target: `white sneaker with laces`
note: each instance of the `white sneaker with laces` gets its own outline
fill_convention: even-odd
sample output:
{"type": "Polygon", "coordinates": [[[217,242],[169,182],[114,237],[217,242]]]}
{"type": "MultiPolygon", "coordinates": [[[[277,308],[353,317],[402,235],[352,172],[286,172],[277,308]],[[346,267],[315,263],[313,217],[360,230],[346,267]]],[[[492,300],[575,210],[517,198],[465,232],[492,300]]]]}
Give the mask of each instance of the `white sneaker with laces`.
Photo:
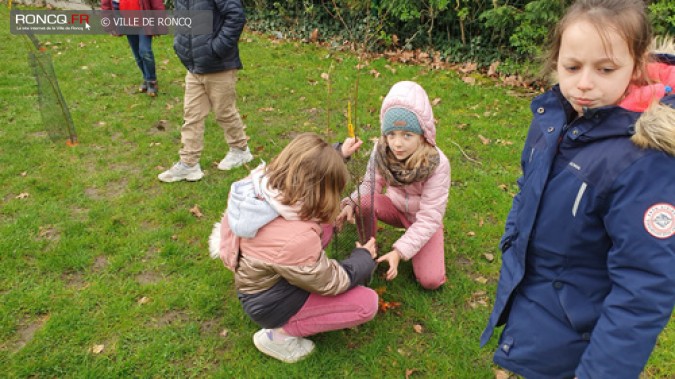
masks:
{"type": "Polygon", "coordinates": [[[243,150],[236,148],[230,148],[230,149],[224,158],[217,166],[219,170],[229,170],[240,166],[244,164],[253,160],[253,157],[248,146],[243,150]]]}
{"type": "Polygon", "coordinates": [[[189,181],[197,181],[201,179],[204,175],[204,174],[200,167],[199,162],[193,166],[188,166],[181,162],[177,162],[179,163],[174,164],[170,169],[165,171],[158,175],[158,179],[163,182],[170,183],[184,180],[189,181]]]}
{"type": "Polygon", "coordinates": [[[287,363],[294,363],[308,356],[314,349],[315,345],[311,340],[300,337],[289,336],[280,341],[273,340],[273,335],[274,331],[271,329],[262,329],[254,334],[253,341],[258,350],[270,356],[287,363]]]}

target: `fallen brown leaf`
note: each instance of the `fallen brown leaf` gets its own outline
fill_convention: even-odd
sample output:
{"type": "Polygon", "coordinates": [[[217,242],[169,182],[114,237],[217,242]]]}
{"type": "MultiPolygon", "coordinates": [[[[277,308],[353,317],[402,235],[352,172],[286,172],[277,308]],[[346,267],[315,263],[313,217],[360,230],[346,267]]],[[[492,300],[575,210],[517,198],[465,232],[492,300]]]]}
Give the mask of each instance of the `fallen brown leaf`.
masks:
{"type": "Polygon", "coordinates": [[[381,297],[378,301],[379,305],[379,311],[383,313],[385,313],[391,309],[395,309],[400,307],[402,303],[398,302],[392,302],[384,301],[381,297]]]}
{"type": "Polygon", "coordinates": [[[151,300],[150,298],[143,296],[136,302],[140,305],[146,304],[150,302],[151,300]]]}
{"type": "Polygon", "coordinates": [[[199,218],[203,217],[203,215],[198,205],[195,204],[189,211],[192,214],[196,217],[199,218]]]}
{"type": "Polygon", "coordinates": [[[486,284],[488,281],[488,279],[484,277],[480,276],[475,278],[475,281],[481,284],[486,284]]]}
{"type": "Polygon", "coordinates": [[[463,65],[463,66],[459,68],[459,71],[466,74],[466,73],[470,73],[477,70],[478,66],[478,64],[474,62],[468,62],[463,65]]]}
{"type": "Polygon", "coordinates": [[[473,85],[476,83],[476,79],[472,77],[464,77],[463,76],[462,81],[466,83],[466,84],[473,85]]]}
{"type": "Polygon", "coordinates": [[[472,293],[471,297],[468,301],[469,306],[473,309],[475,309],[479,307],[487,307],[487,300],[488,300],[486,291],[477,291],[473,293],[472,293]]]}
{"type": "Polygon", "coordinates": [[[318,28],[315,28],[311,33],[310,37],[310,41],[314,43],[315,42],[318,40],[319,32],[318,28]]]}
{"type": "Polygon", "coordinates": [[[497,69],[500,64],[500,62],[496,61],[498,62],[493,62],[489,67],[487,75],[490,76],[497,76],[497,69]]]}

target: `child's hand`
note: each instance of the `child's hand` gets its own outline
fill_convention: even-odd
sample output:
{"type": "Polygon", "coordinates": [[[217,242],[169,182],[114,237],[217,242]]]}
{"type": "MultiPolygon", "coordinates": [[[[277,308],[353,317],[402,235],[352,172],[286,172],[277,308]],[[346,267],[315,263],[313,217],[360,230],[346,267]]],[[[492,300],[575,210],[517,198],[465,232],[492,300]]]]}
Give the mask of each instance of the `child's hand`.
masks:
{"type": "Polygon", "coordinates": [[[368,250],[371,256],[374,260],[377,256],[377,252],[375,238],[371,237],[365,245],[362,245],[358,242],[356,242],[356,247],[363,248],[368,250]]]}
{"type": "Polygon", "coordinates": [[[341,147],[341,153],[344,158],[348,158],[349,157],[358,150],[363,143],[364,142],[357,137],[355,138],[346,138],[341,147]]]}
{"type": "Polygon", "coordinates": [[[386,273],[386,279],[390,281],[397,277],[398,272],[397,269],[399,263],[401,259],[401,256],[398,250],[395,249],[390,252],[382,256],[376,260],[379,263],[386,261],[388,263],[389,267],[386,273]]]}
{"type": "Polygon", "coordinates": [[[348,204],[341,210],[336,219],[336,226],[338,230],[341,230],[344,224],[345,220],[352,224],[355,224],[355,220],[353,208],[352,206],[348,204]]]}

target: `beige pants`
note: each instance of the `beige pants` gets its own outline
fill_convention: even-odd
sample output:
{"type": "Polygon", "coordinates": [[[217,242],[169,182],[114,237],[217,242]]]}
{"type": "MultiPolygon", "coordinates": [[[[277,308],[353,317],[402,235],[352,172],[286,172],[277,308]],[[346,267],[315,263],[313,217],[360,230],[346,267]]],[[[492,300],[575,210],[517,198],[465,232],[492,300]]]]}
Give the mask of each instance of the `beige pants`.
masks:
{"type": "Polygon", "coordinates": [[[181,129],[181,137],[182,147],[179,153],[183,163],[191,166],[198,163],[204,146],[204,136],[205,120],[210,110],[214,111],[216,122],[223,128],[226,141],[230,147],[245,149],[247,145],[247,137],[245,133],[245,126],[236,107],[236,90],[237,70],[229,70],[220,72],[205,74],[193,74],[188,71],[185,80],[186,85],[184,100],[184,123],[181,129]]]}

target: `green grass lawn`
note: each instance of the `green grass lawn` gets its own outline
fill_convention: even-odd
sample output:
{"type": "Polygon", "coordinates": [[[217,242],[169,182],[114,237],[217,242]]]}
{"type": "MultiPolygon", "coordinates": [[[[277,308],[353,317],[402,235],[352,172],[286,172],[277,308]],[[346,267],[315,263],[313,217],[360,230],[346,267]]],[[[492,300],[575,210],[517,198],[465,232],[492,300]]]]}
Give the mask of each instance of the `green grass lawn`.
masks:
{"type": "MultiPolygon", "coordinates": [[[[382,289],[384,301],[401,303],[359,328],[316,335],[317,350],[310,358],[290,366],[259,353],[250,340],[258,327],[245,316],[236,298],[231,272],[208,257],[207,242],[213,223],[221,218],[230,184],[248,174],[246,167],[223,173],[214,166],[228,151],[221,131],[211,115],[207,121],[206,146],[200,163],[207,175],[197,183],[161,184],[155,176],[178,160],[185,69],[174,54],[171,37],[163,36],[153,41],[161,93],[156,99],[135,92],[141,78],[125,39],[109,36],[39,35],[51,53],[58,80],[77,129],[80,145],[72,147],[48,137],[38,109],[36,86],[28,62],[26,37],[9,34],[9,11],[0,7],[0,126],[0,377],[77,377],[100,378],[139,377],[226,377],[493,378],[495,368],[490,359],[497,340],[480,350],[478,340],[489,314],[500,264],[497,245],[516,185],[519,156],[529,121],[528,105],[532,95],[478,77],[477,85],[466,84],[458,72],[389,63],[385,58],[372,60],[358,73],[356,55],[298,42],[281,42],[246,31],[239,46],[245,69],[239,72],[238,101],[256,161],[272,159],[296,133],[313,130],[332,142],[346,138],[346,107],[358,75],[357,133],[366,141],[379,134],[378,115],[381,100],[393,83],[402,80],[417,80],[435,102],[438,144],[452,162],[452,184],[445,220],[447,284],[439,291],[425,292],[415,283],[409,263],[403,263],[396,281],[384,282],[381,268],[371,286],[382,289]],[[332,96],[321,74],[331,72],[332,96]]],[[[644,375],[647,379],[675,377],[675,334],[672,321],[661,336],[644,375]]],[[[382,253],[390,250],[390,237],[379,242],[382,253]]]]}

